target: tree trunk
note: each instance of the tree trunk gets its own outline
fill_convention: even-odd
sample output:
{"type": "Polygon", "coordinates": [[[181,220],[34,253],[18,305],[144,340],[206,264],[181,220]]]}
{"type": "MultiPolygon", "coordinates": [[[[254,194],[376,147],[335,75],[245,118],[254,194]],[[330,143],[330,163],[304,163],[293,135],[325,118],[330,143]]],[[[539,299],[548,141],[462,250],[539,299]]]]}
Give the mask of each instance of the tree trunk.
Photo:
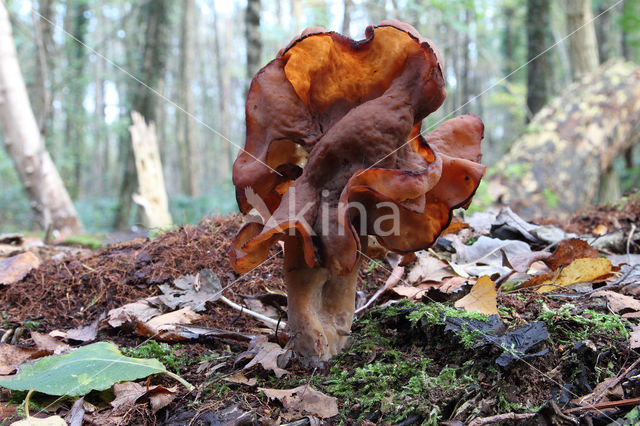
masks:
{"type": "MultiPolygon", "coordinates": [[[[162,77],[165,70],[168,39],[169,7],[172,5],[164,0],[151,0],[141,9],[140,22],[145,28],[143,55],[139,62],[139,72],[140,80],[153,89],[158,87],[158,82],[162,77]]],[[[113,226],[117,229],[126,228],[132,209],[132,196],[135,190],[137,179],[134,156],[132,150],[130,137],[122,137],[123,146],[121,150],[124,169],[120,190],[119,201],[113,226]]],[[[127,91],[133,99],[130,103],[131,109],[139,112],[149,122],[155,122],[157,109],[155,106],[158,101],[158,96],[148,88],[141,85],[136,81],[132,81],[127,91]]]]}
{"type": "MultiPolygon", "coordinates": [[[[221,43],[221,39],[226,41],[226,34],[217,23],[219,19],[214,9],[213,13],[215,34],[214,35],[214,50],[216,62],[216,78],[218,93],[218,107],[220,123],[220,132],[223,137],[230,138],[230,121],[228,115],[227,97],[230,90],[230,82],[229,67],[225,66],[227,62],[227,58],[225,54],[221,49],[221,45],[226,45],[226,43],[221,43]]],[[[233,154],[231,149],[230,142],[222,137],[218,137],[218,182],[222,182],[229,181],[231,177],[231,169],[233,162],[233,154]]]]}
{"type": "Polygon", "coordinates": [[[348,37],[350,34],[351,15],[353,8],[353,0],[343,0],[344,11],[343,12],[342,30],[342,34],[348,37]]]}
{"type": "Polygon", "coordinates": [[[179,111],[177,113],[180,119],[181,126],[178,126],[179,134],[178,142],[184,150],[185,154],[185,166],[182,171],[185,177],[185,188],[186,192],[189,196],[194,197],[198,195],[198,170],[194,121],[189,115],[194,113],[194,103],[192,85],[194,74],[194,33],[195,27],[194,16],[194,0],[185,0],[183,14],[181,42],[181,50],[182,56],[180,66],[180,91],[181,105],[189,114],[179,111]]]}
{"type": "Polygon", "coordinates": [[[53,229],[66,235],[85,232],[75,209],[52,160],[46,149],[30,104],[12,36],[9,18],[4,2],[0,1],[0,123],[3,133],[5,147],[14,164],[27,193],[38,224],[45,230],[50,224],[53,229]]]}
{"type": "Polygon", "coordinates": [[[259,69],[261,61],[262,45],[262,41],[260,33],[260,20],[261,4],[260,0],[248,0],[245,18],[245,22],[246,26],[245,31],[247,47],[247,83],[245,93],[248,93],[249,85],[252,79],[259,69]]]}
{"type": "Polygon", "coordinates": [[[467,7],[464,12],[464,24],[463,37],[461,49],[462,55],[462,69],[460,75],[456,76],[457,80],[459,83],[460,109],[461,107],[460,113],[465,114],[469,112],[470,108],[469,103],[468,105],[470,91],[469,89],[471,76],[470,53],[470,22],[471,12],[467,7]]]}
{"type": "Polygon", "coordinates": [[[133,110],[132,115],[132,124],[129,128],[131,136],[139,183],[139,193],[133,195],[134,201],[143,208],[143,223],[149,228],[165,228],[172,225],[172,221],[168,207],[168,200],[155,127],[153,123],[147,124],[141,115],[133,110]]]}
{"type": "Polygon", "coordinates": [[[616,7],[617,0],[601,0],[597,12],[599,18],[595,21],[596,29],[596,34],[598,42],[598,51],[600,63],[604,63],[611,58],[621,56],[621,36],[622,32],[616,22],[620,19],[620,7],[616,7]]]}
{"type": "Polygon", "coordinates": [[[35,89],[32,100],[33,108],[38,124],[41,133],[44,138],[47,135],[52,111],[52,105],[50,73],[51,65],[51,47],[53,43],[52,36],[51,26],[53,4],[52,0],[39,1],[39,17],[35,10],[32,13],[34,29],[34,38],[36,43],[37,53],[37,62],[38,70],[35,89]]]}
{"type": "Polygon", "coordinates": [[[606,171],[610,169],[614,159],[640,140],[640,68],[632,63],[617,61],[609,62],[584,79],[569,86],[563,94],[553,100],[538,113],[523,136],[513,144],[510,151],[493,169],[493,176],[489,176],[489,190],[492,198],[509,204],[526,216],[539,216],[553,212],[573,212],[597,200],[599,185],[606,171]]]}
{"type": "Polygon", "coordinates": [[[541,54],[547,47],[549,38],[548,31],[551,26],[550,13],[550,0],[528,0],[527,5],[527,59],[529,62],[527,68],[527,105],[529,112],[527,115],[527,122],[547,103],[549,96],[549,82],[552,76],[550,62],[550,58],[548,54],[541,54]]]}
{"type": "Polygon", "coordinates": [[[572,34],[569,38],[569,54],[571,66],[572,77],[574,81],[579,79],[588,74],[595,71],[599,65],[598,48],[595,32],[595,27],[592,21],[593,17],[591,6],[591,0],[567,0],[566,5],[566,13],[567,33],[572,34]]]}

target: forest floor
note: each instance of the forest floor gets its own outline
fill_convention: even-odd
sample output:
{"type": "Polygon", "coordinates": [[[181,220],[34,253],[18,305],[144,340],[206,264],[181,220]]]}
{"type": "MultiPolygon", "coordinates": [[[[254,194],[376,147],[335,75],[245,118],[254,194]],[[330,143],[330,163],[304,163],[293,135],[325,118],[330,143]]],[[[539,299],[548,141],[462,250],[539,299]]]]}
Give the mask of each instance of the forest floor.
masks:
{"type": "MultiPolygon", "coordinates": [[[[62,416],[71,424],[121,425],[306,424],[578,424],[634,424],[640,417],[640,359],[639,355],[640,281],[640,203],[630,202],[623,205],[600,207],[564,221],[529,224],[510,214],[485,213],[456,221],[436,246],[403,268],[381,250],[364,261],[358,280],[360,306],[388,281],[390,289],[355,318],[349,347],[321,368],[305,367],[286,346],[287,330],[230,308],[217,294],[204,293],[204,281],[222,285],[224,298],[266,316],[286,321],[286,298],[280,245],[273,247],[269,260],[243,276],[233,272],[227,257],[231,241],[242,224],[241,216],[211,217],[198,224],[91,250],[77,246],[47,246],[38,240],[17,235],[0,235],[0,374],[13,374],[20,363],[96,342],[112,342],[128,357],[155,358],[195,387],[190,392],[168,375],[159,374],[88,393],[80,403],[70,397],[57,397],[35,392],[30,398],[30,414],[37,417],[62,416]],[[392,270],[403,278],[390,280],[392,270]]],[[[26,391],[1,390],[0,424],[9,424],[24,417],[26,391]]]]}

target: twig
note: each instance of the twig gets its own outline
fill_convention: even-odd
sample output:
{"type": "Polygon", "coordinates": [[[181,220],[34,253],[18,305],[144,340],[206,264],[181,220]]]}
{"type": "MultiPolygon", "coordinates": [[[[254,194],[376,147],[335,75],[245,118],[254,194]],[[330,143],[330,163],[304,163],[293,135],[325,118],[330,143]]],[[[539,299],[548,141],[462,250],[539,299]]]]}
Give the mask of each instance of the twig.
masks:
{"type": "Polygon", "coordinates": [[[636,228],[636,226],[635,224],[631,224],[631,230],[627,239],[626,248],[627,259],[629,264],[631,265],[630,246],[631,241],[636,228]]]}
{"type": "Polygon", "coordinates": [[[505,413],[501,414],[487,417],[473,419],[473,421],[469,423],[469,426],[478,426],[497,423],[499,422],[513,420],[525,420],[533,416],[537,413],[505,413]]]}
{"type": "Polygon", "coordinates": [[[355,315],[363,311],[369,307],[378,297],[386,291],[394,287],[401,280],[404,273],[405,267],[398,265],[392,270],[391,274],[385,283],[383,287],[378,290],[364,305],[356,310],[355,315]]]}
{"type": "Polygon", "coordinates": [[[592,405],[598,403],[604,396],[606,392],[615,387],[623,380],[625,376],[637,366],[640,362],[640,358],[632,363],[626,370],[615,378],[606,388],[600,395],[595,395],[592,405]]]}
{"type": "Polygon", "coordinates": [[[279,323],[282,327],[286,327],[286,322],[279,320],[274,319],[261,314],[246,308],[233,302],[224,296],[220,296],[219,300],[223,302],[234,309],[247,314],[261,320],[274,325],[277,327],[279,323]]]}
{"type": "Polygon", "coordinates": [[[605,409],[621,407],[628,406],[634,406],[640,404],[640,396],[635,398],[615,401],[610,401],[578,407],[571,408],[563,411],[564,414],[570,414],[583,411],[588,411],[595,410],[600,411],[605,409]]]}

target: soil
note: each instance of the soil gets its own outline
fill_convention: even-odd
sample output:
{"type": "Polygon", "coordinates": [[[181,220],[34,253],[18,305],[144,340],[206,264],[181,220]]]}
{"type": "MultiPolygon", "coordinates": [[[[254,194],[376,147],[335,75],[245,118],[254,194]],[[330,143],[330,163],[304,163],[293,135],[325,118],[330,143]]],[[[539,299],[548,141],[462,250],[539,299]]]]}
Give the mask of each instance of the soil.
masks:
{"type": "MultiPolygon", "coordinates": [[[[233,271],[228,260],[229,245],[243,222],[239,215],[207,218],[197,225],[184,226],[151,239],[141,238],[110,245],[85,255],[61,260],[49,259],[18,283],[0,288],[0,303],[4,320],[2,330],[25,328],[47,333],[54,329],[67,330],[92,323],[112,309],[159,293],[158,285],[171,282],[178,277],[210,268],[220,279],[223,287],[232,286],[223,294],[236,303],[243,303],[243,296],[285,290],[282,274],[282,252],[278,245],[271,249],[269,260],[242,277],[233,271]]],[[[353,335],[355,342],[367,342],[371,339],[370,320],[377,323],[376,333],[388,343],[383,344],[374,338],[366,350],[354,348],[337,357],[325,368],[315,369],[303,366],[294,358],[287,366],[288,375],[277,380],[270,371],[254,367],[246,374],[259,380],[257,386],[284,389],[307,383],[329,394],[336,367],[351,374],[376,362],[389,361],[389,351],[398,352],[397,359],[412,365],[428,355],[432,361],[428,372],[436,375],[445,367],[460,366],[471,359],[477,369],[489,371],[478,376],[476,383],[465,388],[441,388],[408,404],[416,404],[416,411],[398,419],[403,424],[420,424],[427,420],[423,407],[438,407],[442,420],[458,412],[456,420],[492,415],[498,402],[511,410],[530,411],[551,401],[562,401],[562,395],[569,386],[572,394],[585,394],[602,379],[599,370],[606,367],[615,376],[638,357],[616,336],[598,334],[591,343],[601,352],[570,347],[552,337],[542,345],[548,354],[501,369],[493,364],[501,348],[486,347],[470,351],[441,327],[418,328],[410,326],[405,312],[389,316],[375,309],[354,324],[353,335]]],[[[145,400],[118,414],[103,402],[100,410],[88,416],[96,424],[108,424],[113,418],[124,424],[213,424],[231,419],[224,410],[235,405],[255,424],[276,423],[294,420],[279,401],[270,400],[252,386],[226,382],[224,378],[239,370],[252,357],[243,355],[249,348],[248,341],[227,336],[222,338],[202,338],[173,345],[173,354],[185,362],[177,368],[180,375],[197,387],[191,394],[183,389],[168,407],[153,414],[145,400]]],[[[622,208],[602,207],[559,224],[567,231],[579,233],[592,232],[600,224],[608,229],[629,228],[640,218],[640,204],[630,203],[622,208]]],[[[198,325],[232,332],[269,335],[273,342],[280,336],[267,332],[259,322],[220,303],[208,303],[205,317],[198,325]]],[[[551,309],[558,309],[565,301],[526,292],[500,295],[498,305],[511,310],[510,326],[516,327],[537,319],[543,302],[551,309]]],[[[322,422],[326,424],[391,424],[395,418],[383,399],[372,412],[363,411],[361,402],[352,403],[347,399],[339,400],[340,415],[322,422]]],[[[358,279],[358,287],[367,300],[389,277],[389,266],[372,264],[365,260],[358,279]]],[[[122,347],[138,347],[148,342],[128,328],[112,328],[102,319],[97,340],[108,340],[122,347]]],[[[34,345],[27,331],[15,343],[25,346],[34,345]]],[[[172,379],[158,376],[152,382],[172,386],[172,379]]],[[[0,397],[4,404],[11,396],[5,390],[0,397]]],[[[588,298],[579,308],[581,312],[590,307],[588,298]]],[[[391,295],[387,294],[377,304],[389,302],[391,295]]],[[[389,403],[397,397],[386,395],[389,403]]],[[[399,375],[397,381],[411,378],[399,375]]],[[[400,394],[404,384],[394,391],[400,394]]]]}

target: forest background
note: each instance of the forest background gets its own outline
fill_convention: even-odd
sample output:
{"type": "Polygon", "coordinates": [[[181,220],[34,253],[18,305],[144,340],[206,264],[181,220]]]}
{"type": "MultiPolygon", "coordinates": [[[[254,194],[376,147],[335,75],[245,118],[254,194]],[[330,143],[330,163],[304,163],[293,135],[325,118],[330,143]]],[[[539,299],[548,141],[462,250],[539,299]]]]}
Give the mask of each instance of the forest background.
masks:
{"type": "MultiPolygon", "coordinates": [[[[134,109],[156,124],[164,175],[174,223],[193,223],[210,213],[228,213],[236,210],[230,167],[244,140],[244,103],[251,77],[306,26],[321,26],[361,40],[366,26],[391,17],[406,21],[435,42],[444,57],[447,95],[444,106],[425,121],[424,129],[448,116],[471,112],[481,117],[485,123],[484,162],[491,166],[507,152],[512,142],[522,135],[534,114],[579,76],[573,62],[578,44],[571,44],[572,18],[587,3],[597,41],[597,57],[600,64],[617,57],[640,63],[640,0],[458,0],[256,0],[217,2],[213,0],[109,0],[7,0],[20,65],[40,132],[86,229],[91,232],[126,228],[139,222],[137,208],[130,198],[137,186],[128,129],[134,109]]],[[[7,151],[0,148],[0,231],[38,229],[28,198],[7,151]]],[[[623,192],[635,189],[640,181],[640,149],[636,149],[617,159],[613,166],[623,192]]]]}

